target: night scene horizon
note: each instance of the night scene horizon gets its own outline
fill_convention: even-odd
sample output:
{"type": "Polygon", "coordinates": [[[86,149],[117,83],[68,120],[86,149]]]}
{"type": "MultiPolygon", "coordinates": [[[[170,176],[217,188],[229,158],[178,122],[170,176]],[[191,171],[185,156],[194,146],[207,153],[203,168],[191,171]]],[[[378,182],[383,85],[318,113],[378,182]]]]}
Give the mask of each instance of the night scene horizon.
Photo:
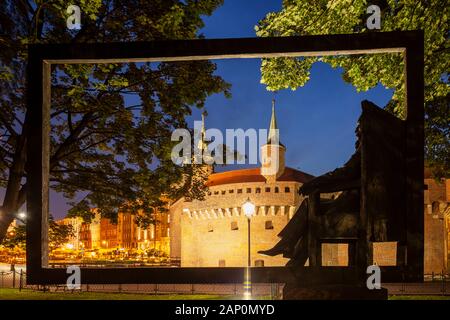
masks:
{"type": "MultiPolygon", "coordinates": [[[[322,62],[315,63],[311,70],[310,79],[305,86],[294,91],[287,89],[273,92],[266,90],[266,86],[260,83],[261,75],[261,59],[219,59],[211,61],[218,66],[214,74],[220,76],[231,85],[232,98],[227,98],[222,94],[213,94],[206,99],[204,110],[207,110],[206,128],[216,128],[225,133],[225,129],[268,129],[271,112],[272,99],[276,99],[276,110],[280,133],[280,138],[287,147],[286,162],[288,166],[316,176],[343,165],[354,151],[356,122],[361,112],[361,101],[369,100],[383,108],[392,97],[393,90],[384,88],[381,84],[365,92],[358,92],[353,86],[342,79],[342,69],[335,69],[322,62]]],[[[282,2],[275,6],[276,1],[262,4],[257,1],[249,1],[244,4],[248,10],[236,11],[231,0],[219,8],[209,17],[204,18],[205,27],[198,32],[208,38],[255,37],[254,27],[268,12],[278,10],[282,2]]],[[[51,190],[50,211],[55,218],[63,218],[71,207],[62,195],[51,190]]],[[[193,107],[191,116],[187,117],[188,126],[192,128],[194,121],[200,121],[203,110],[193,107]]],[[[218,172],[248,167],[252,165],[220,165],[215,168],[218,172]]],[[[132,104],[137,98],[132,95],[125,98],[128,104],[132,104]]]]}
{"type": "MultiPolygon", "coordinates": [[[[156,309],[177,319],[195,317],[250,316],[273,319],[306,312],[299,304],[286,305],[282,300],[449,300],[450,265],[450,7],[446,1],[374,0],[126,0],[1,0],[0,13],[0,300],[159,300],[156,309]],[[228,300],[223,304],[177,302],[183,300],[228,300]]],[[[312,312],[337,311],[315,305],[312,312]]],[[[110,310],[132,309],[118,305],[110,310]]]]}

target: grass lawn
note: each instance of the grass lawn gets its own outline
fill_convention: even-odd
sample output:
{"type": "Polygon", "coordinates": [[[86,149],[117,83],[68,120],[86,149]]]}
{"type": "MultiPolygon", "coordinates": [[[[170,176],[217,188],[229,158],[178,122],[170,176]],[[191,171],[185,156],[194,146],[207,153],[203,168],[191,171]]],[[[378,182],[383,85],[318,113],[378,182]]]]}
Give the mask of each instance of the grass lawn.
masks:
{"type": "Polygon", "coordinates": [[[156,295],[150,294],[112,293],[90,292],[76,292],[72,293],[68,292],[47,292],[35,291],[27,289],[20,291],[17,289],[9,289],[0,288],[0,300],[214,300],[239,298],[238,297],[222,295],[197,295],[185,294],[187,295],[179,294],[165,294],[156,295]]]}
{"type": "MultiPolygon", "coordinates": [[[[0,300],[223,300],[234,300],[232,299],[240,300],[243,298],[239,296],[227,295],[214,295],[200,294],[196,295],[188,294],[161,294],[157,295],[151,294],[113,293],[91,292],[76,292],[72,293],[68,292],[48,292],[34,291],[29,289],[25,289],[21,291],[17,289],[10,289],[0,288],[0,300]]],[[[415,295],[397,295],[389,297],[389,300],[450,300],[450,296],[437,296],[415,295]]],[[[268,297],[258,297],[261,299],[271,299],[268,297]]]]}

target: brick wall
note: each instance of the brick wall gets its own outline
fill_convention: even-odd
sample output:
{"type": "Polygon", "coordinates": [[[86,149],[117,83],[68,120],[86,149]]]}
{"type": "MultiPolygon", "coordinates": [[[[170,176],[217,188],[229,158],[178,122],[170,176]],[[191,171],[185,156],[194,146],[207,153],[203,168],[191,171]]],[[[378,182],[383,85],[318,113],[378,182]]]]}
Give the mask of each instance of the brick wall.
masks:
{"type": "MultiPolygon", "coordinates": [[[[258,207],[258,214],[251,220],[251,249],[252,265],[258,260],[263,260],[265,266],[276,266],[283,265],[288,261],[281,257],[268,257],[257,254],[258,250],[271,248],[279,239],[277,235],[289,220],[291,214],[286,211],[281,213],[281,206],[289,206],[298,207],[301,199],[296,192],[301,184],[290,182],[262,183],[258,182],[223,185],[210,187],[210,195],[203,201],[186,202],[181,200],[171,207],[170,213],[171,217],[171,257],[181,257],[181,264],[185,267],[193,266],[198,267],[206,266],[219,267],[219,260],[222,266],[245,266],[247,259],[247,229],[246,218],[242,216],[235,216],[227,217],[226,209],[239,208],[248,197],[258,207]],[[274,229],[265,229],[265,221],[271,221],[274,229]],[[231,222],[237,223],[239,229],[231,230],[231,222]],[[210,218],[213,213],[212,208],[219,218],[210,218]],[[284,193],[284,187],[290,187],[290,192],[284,193]],[[278,193],[274,193],[274,187],[278,185],[278,193]],[[247,188],[251,188],[251,193],[246,193],[247,188]],[[260,188],[260,193],[255,193],[256,188],[260,188]],[[270,192],[266,192],[265,188],[270,188],[270,192]],[[260,211],[263,205],[265,212],[260,211]],[[275,215],[271,214],[274,207],[275,215]],[[243,191],[237,194],[238,189],[243,191]]],[[[439,273],[447,267],[448,233],[447,220],[440,211],[445,203],[450,197],[450,179],[443,183],[438,183],[432,179],[426,179],[425,183],[429,189],[425,191],[424,222],[425,226],[424,253],[425,257],[424,264],[426,274],[439,273]]],[[[396,242],[385,242],[383,243],[374,243],[374,263],[383,266],[392,266],[396,264],[396,242]]],[[[323,246],[322,260],[323,265],[347,265],[348,261],[347,244],[323,246]]]]}
{"type": "Polygon", "coordinates": [[[424,268],[426,274],[439,273],[447,269],[448,253],[446,249],[446,244],[448,233],[446,222],[443,212],[444,207],[448,201],[448,192],[449,180],[438,182],[433,179],[425,179],[425,183],[427,186],[427,190],[425,190],[424,223],[425,234],[424,243],[424,253],[425,251],[424,268]]]}
{"type": "Polygon", "coordinates": [[[180,254],[182,267],[217,267],[222,264],[227,267],[246,266],[248,254],[248,231],[247,218],[241,213],[241,206],[249,198],[256,206],[257,210],[256,214],[251,220],[251,262],[254,267],[257,260],[265,266],[284,266],[288,260],[280,256],[270,257],[258,254],[257,251],[270,249],[279,239],[277,235],[284,227],[295,212],[297,205],[301,202],[298,194],[299,182],[287,182],[265,183],[255,182],[251,183],[228,184],[210,187],[210,193],[204,201],[180,201],[171,206],[171,256],[175,258],[180,254]]]}

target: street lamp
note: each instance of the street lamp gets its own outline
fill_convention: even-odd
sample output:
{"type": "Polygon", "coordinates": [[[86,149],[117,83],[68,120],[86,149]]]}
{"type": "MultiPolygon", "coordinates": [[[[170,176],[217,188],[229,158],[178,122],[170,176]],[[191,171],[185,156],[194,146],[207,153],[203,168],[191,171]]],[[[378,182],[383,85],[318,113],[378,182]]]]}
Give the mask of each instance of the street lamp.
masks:
{"type": "Polygon", "coordinates": [[[26,213],[24,212],[20,212],[17,214],[17,218],[20,222],[25,223],[26,217],[26,213]]]}
{"type": "Polygon", "coordinates": [[[249,219],[254,215],[255,211],[255,205],[251,202],[249,198],[245,201],[245,202],[242,207],[247,218],[249,218],[249,219]]]}
{"type": "Polygon", "coordinates": [[[243,211],[245,216],[247,217],[248,227],[248,258],[247,267],[246,278],[244,282],[244,294],[247,299],[250,298],[252,289],[251,286],[251,278],[250,274],[251,260],[251,247],[250,226],[250,221],[252,217],[255,213],[255,205],[251,202],[249,198],[248,198],[242,206],[243,211]]]}

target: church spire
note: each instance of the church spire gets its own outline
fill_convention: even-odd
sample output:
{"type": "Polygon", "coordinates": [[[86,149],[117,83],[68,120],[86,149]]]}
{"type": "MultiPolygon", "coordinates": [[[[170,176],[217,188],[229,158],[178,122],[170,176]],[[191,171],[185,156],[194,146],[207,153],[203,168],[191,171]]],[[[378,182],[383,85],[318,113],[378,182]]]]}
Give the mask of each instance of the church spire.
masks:
{"type": "Polygon", "coordinates": [[[202,114],[202,123],[201,134],[202,140],[205,140],[206,132],[205,125],[205,121],[206,111],[203,111],[202,114]]]}
{"type": "Polygon", "coordinates": [[[273,140],[278,141],[278,143],[280,143],[279,138],[279,131],[277,125],[275,111],[275,99],[272,99],[272,113],[271,118],[269,131],[268,136],[268,143],[269,145],[272,141],[273,140]],[[274,139],[277,137],[278,137],[278,139],[274,139]]]}
{"type": "Polygon", "coordinates": [[[279,135],[279,131],[276,120],[275,107],[275,98],[272,101],[272,112],[268,136],[268,140],[266,144],[261,146],[261,174],[266,178],[266,182],[270,183],[274,182],[284,173],[285,169],[285,157],[286,147],[280,142],[279,135]]]}
{"type": "Polygon", "coordinates": [[[202,115],[202,122],[201,126],[200,137],[198,147],[200,150],[204,150],[207,149],[206,137],[205,120],[205,116],[207,115],[206,111],[203,111],[201,117],[202,115]]]}

